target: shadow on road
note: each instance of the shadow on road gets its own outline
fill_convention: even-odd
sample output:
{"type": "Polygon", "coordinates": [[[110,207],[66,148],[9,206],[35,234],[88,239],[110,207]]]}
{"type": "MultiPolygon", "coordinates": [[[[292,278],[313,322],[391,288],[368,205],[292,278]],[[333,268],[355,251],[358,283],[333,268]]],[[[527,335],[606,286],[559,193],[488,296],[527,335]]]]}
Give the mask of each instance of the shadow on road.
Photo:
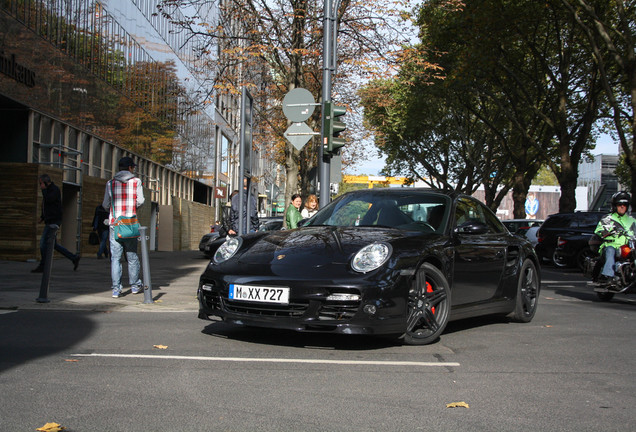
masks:
{"type": "Polygon", "coordinates": [[[373,350],[402,345],[402,341],[394,337],[351,335],[297,332],[288,330],[268,329],[253,327],[245,327],[227,324],[220,322],[212,322],[203,329],[202,333],[212,336],[225,338],[250,343],[302,348],[309,348],[339,350],[373,350]]]}
{"type": "Polygon", "coordinates": [[[2,336],[0,344],[0,372],[23,364],[38,358],[49,356],[66,350],[88,337],[95,330],[95,323],[91,318],[96,312],[75,313],[71,314],[63,311],[45,311],[31,310],[27,311],[5,311],[0,314],[0,332],[2,336]]]}

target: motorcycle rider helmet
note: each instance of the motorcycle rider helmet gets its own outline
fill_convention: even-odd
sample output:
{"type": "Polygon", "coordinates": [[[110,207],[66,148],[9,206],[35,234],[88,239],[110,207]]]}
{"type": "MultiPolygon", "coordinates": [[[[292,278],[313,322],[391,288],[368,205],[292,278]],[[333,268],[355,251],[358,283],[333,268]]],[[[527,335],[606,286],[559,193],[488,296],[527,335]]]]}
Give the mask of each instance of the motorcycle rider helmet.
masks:
{"type": "Polygon", "coordinates": [[[631,202],[631,198],[630,194],[624,191],[619,191],[612,196],[612,212],[616,212],[618,204],[624,204],[626,205],[628,210],[631,202]]]}

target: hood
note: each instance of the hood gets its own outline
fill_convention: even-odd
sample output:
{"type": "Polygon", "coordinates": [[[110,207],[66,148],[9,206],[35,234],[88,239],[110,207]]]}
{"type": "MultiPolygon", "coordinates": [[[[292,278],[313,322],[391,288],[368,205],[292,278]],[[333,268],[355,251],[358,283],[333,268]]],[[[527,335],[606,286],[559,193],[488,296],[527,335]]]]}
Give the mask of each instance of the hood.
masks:
{"type": "Polygon", "coordinates": [[[238,258],[238,263],[241,267],[253,265],[291,266],[299,268],[307,268],[308,263],[315,268],[322,267],[332,264],[345,264],[349,262],[353,255],[366,245],[376,242],[394,243],[398,240],[407,237],[414,237],[422,234],[389,229],[380,229],[376,228],[319,226],[290,230],[276,231],[263,236],[258,236],[250,243],[249,237],[245,237],[244,251],[238,258]]]}
{"type": "Polygon", "coordinates": [[[124,170],[117,172],[114,178],[116,180],[124,183],[131,179],[135,177],[135,175],[131,172],[127,170],[124,170]]]}

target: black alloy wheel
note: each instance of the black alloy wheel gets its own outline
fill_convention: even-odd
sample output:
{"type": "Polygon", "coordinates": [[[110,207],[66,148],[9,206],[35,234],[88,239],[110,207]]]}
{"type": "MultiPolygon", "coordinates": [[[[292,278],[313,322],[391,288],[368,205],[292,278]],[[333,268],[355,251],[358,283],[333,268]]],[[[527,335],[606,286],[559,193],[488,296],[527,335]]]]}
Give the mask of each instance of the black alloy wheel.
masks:
{"type": "Polygon", "coordinates": [[[447,325],[450,311],[450,287],[442,272],[431,264],[424,263],[418,271],[414,282],[409,292],[408,304],[407,329],[404,338],[405,343],[411,345],[422,345],[429,344],[437,340],[447,325]]]}
{"type": "Polygon", "coordinates": [[[556,250],[553,254],[552,261],[555,266],[560,267],[567,267],[568,265],[568,260],[560,251],[556,250]]]}
{"type": "Polygon", "coordinates": [[[540,288],[539,276],[535,265],[530,259],[526,259],[522,265],[519,274],[516,299],[516,304],[515,309],[510,316],[513,321],[526,323],[531,321],[536,313],[540,288]]]}

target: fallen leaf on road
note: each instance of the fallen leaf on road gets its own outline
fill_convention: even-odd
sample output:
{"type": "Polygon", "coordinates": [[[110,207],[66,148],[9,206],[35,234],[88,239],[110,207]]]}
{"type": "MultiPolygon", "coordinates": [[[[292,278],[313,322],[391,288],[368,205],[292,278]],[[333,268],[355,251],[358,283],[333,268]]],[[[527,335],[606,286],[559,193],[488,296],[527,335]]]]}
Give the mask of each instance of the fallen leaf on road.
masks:
{"type": "Polygon", "coordinates": [[[465,402],[461,401],[463,402],[459,402],[449,403],[445,406],[448,408],[455,408],[460,407],[469,408],[469,405],[465,402]]]}
{"type": "Polygon", "coordinates": [[[168,347],[169,346],[161,345],[153,345],[154,348],[161,349],[167,349],[168,347]]]}
{"type": "Polygon", "coordinates": [[[66,362],[77,362],[80,360],[74,359],[65,359],[66,362]]]}
{"type": "Polygon", "coordinates": [[[36,429],[37,431],[44,432],[59,432],[66,429],[59,424],[55,423],[46,423],[45,425],[40,428],[36,429]]]}
{"type": "Polygon", "coordinates": [[[546,325],[543,327],[550,328],[554,326],[551,325],[546,325]]]}
{"type": "Polygon", "coordinates": [[[156,300],[153,302],[157,303],[161,303],[163,301],[161,300],[156,300]]]}

